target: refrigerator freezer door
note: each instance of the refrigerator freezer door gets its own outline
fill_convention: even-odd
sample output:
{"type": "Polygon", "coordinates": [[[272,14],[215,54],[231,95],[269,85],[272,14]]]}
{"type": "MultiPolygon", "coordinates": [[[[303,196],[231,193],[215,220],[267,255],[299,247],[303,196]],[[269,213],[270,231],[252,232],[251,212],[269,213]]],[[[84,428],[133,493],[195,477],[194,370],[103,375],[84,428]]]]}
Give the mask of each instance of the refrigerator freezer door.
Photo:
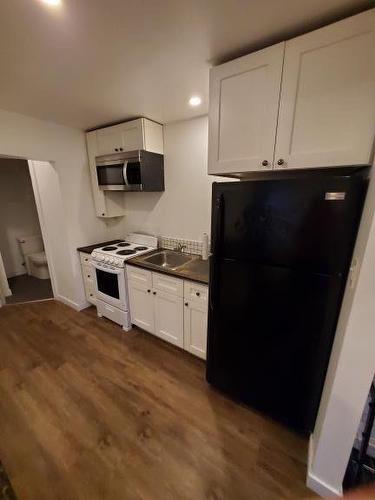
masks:
{"type": "Polygon", "coordinates": [[[343,272],[349,264],[358,223],[361,213],[366,185],[365,181],[358,177],[336,177],[326,176],[294,179],[259,181],[232,183],[215,183],[213,190],[213,210],[215,219],[217,210],[216,203],[218,198],[222,199],[220,231],[220,238],[217,237],[217,226],[213,223],[212,240],[223,258],[256,262],[262,264],[310,270],[316,272],[331,274],[343,272]]]}
{"type": "Polygon", "coordinates": [[[207,380],[236,399],[267,413],[273,417],[302,432],[307,432],[313,428],[332,343],[334,328],[337,318],[337,306],[342,296],[343,278],[277,267],[257,265],[230,260],[216,261],[218,268],[214,270],[218,278],[212,294],[209,315],[209,330],[207,380]]]}

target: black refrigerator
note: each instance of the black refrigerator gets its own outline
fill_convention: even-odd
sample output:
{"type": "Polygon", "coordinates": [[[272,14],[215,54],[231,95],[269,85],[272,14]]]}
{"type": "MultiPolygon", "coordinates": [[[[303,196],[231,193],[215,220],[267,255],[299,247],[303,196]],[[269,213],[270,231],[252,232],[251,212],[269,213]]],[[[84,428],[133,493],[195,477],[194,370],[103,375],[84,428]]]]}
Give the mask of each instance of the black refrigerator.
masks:
{"type": "Polygon", "coordinates": [[[235,182],[213,183],[212,200],[212,215],[207,366],[206,374],[208,382],[234,399],[260,411],[302,433],[307,433],[313,430],[331,350],[341,304],[367,187],[367,169],[352,169],[305,176],[235,182]]]}

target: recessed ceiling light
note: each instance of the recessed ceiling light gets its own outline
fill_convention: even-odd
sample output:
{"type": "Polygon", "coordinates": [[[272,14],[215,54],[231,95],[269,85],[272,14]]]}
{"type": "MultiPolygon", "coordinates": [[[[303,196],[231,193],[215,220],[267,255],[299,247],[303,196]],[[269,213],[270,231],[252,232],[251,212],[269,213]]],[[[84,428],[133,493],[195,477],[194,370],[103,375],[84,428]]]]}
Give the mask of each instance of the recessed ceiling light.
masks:
{"type": "Polygon", "coordinates": [[[197,96],[192,96],[189,100],[189,102],[190,106],[195,107],[200,105],[202,101],[201,97],[197,96]]]}
{"type": "Polygon", "coordinates": [[[61,4],[61,0],[42,0],[44,3],[50,6],[59,6],[61,4]]]}

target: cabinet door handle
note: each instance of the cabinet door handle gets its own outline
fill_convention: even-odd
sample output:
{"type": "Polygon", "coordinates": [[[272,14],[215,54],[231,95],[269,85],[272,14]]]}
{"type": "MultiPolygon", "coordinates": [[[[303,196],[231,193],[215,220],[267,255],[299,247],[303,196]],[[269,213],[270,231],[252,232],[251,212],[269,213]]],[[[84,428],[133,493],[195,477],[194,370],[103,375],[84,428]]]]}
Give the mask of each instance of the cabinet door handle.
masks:
{"type": "Polygon", "coordinates": [[[188,307],[189,303],[188,305],[188,302],[185,302],[185,306],[188,307]]]}
{"type": "Polygon", "coordinates": [[[118,152],[120,150],[117,148],[115,148],[115,151],[118,152]]]}
{"type": "Polygon", "coordinates": [[[156,292],[154,290],[153,295],[156,295],[156,292]]]}
{"type": "Polygon", "coordinates": [[[277,162],[277,164],[281,166],[282,164],[283,166],[285,162],[283,161],[285,160],[280,158],[277,162]]]}
{"type": "Polygon", "coordinates": [[[262,162],[262,166],[266,166],[265,167],[269,165],[269,162],[267,160],[263,160],[262,162]]]}
{"type": "Polygon", "coordinates": [[[200,292],[196,292],[196,296],[199,297],[200,297],[200,292]]]}
{"type": "Polygon", "coordinates": [[[150,293],[152,291],[149,289],[148,288],[147,293],[150,293]]]}
{"type": "Polygon", "coordinates": [[[121,148],[119,148],[120,151],[124,151],[123,150],[122,146],[121,148]]]}

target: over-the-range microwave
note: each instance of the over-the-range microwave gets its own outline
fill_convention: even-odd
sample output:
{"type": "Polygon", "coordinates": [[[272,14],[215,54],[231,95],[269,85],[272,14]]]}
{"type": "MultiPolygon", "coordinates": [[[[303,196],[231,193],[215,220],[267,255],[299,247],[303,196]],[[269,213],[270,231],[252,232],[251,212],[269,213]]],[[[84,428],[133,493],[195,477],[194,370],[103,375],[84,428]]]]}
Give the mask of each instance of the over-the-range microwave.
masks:
{"type": "Polygon", "coordinates": [[[96,156],[96,169],[99,188],[102,190],[121,191],[164,191],[164,156],[159,154],[143,150],[134,151],[100,156],[96,156]]]}

